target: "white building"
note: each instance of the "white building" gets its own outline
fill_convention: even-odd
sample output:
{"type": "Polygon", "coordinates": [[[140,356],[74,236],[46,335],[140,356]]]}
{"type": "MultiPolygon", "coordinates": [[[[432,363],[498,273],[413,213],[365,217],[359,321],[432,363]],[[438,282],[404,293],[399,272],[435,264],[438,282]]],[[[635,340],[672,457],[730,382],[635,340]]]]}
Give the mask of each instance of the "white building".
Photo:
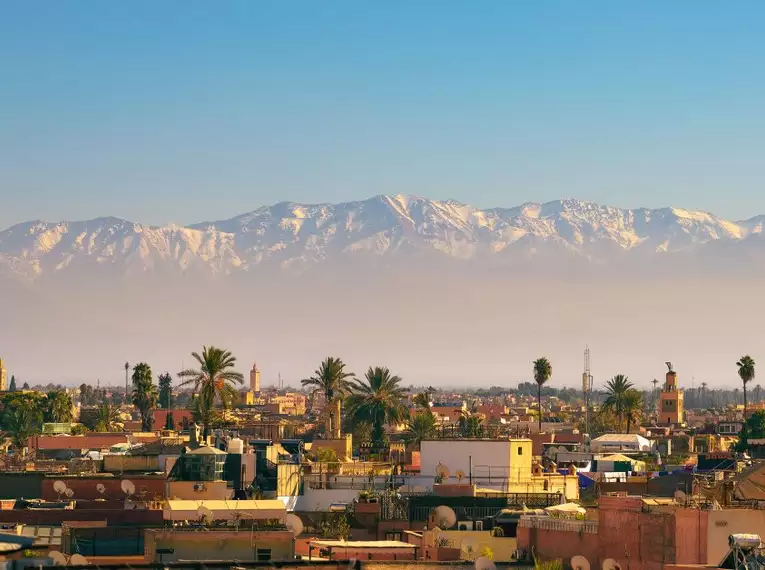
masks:
{"type": "Polygon", "coordinates": [[[594,439],[590,443],[590,452],[595,453],[631,451],[636,452],[640,451],[647,452],[652,450],[652,445],[649,440],[637,434],[606,434],[594,439]]]}

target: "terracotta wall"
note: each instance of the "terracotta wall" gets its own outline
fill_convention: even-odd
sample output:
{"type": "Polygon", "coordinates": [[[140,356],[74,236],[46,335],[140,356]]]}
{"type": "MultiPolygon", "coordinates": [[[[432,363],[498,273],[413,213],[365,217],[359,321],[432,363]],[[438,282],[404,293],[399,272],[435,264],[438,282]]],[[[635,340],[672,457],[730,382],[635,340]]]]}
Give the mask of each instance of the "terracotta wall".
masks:
{"type": "Polygon", "coordinates": [[[161,477],[153,477],[129,476],[122,477],[117,476],[113,477],[49,477],[42,480],[41,495],[44,500],[57,500],[59,495],[54,489],[55,481],[62,480],[74,493],[71,499],[78,500],[92,500],[100,498],[113,499],[125,499],[125,494],[121,487],[123,480],[129,480],[135,485],[135,498],[144,498],[148,500],[156,498],[163,498],[165,494],[165,479],[161,477]],[[106,489],[103,494],[99,492],[97,487],[101,483],[106,489]]]}
{"type": "Polygon", "coordinates": [[[518,549],[530,553],[532,544],[537,556],[543,560],[561,559],[566,563],[575,555],[579,554],[587,558],[593,567],[598,568],[599,550],[599,539],[597,534],[582,532],[561,531],[518,527],[517,532],[517,541],[518,549]]]}

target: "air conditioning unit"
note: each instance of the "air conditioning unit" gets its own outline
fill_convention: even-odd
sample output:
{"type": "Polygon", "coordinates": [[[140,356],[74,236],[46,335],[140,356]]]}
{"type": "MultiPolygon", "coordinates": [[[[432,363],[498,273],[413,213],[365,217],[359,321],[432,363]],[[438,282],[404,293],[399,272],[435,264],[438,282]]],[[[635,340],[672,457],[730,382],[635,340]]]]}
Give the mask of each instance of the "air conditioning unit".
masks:
{"type": "Polygon", "coordinates": [[[203,492],[206,490],[206,486],[202,483],[197,483],[193,485],[193,490],[196,492],[203,492]]]}
{"type": "Polygon", "coordinates": [[[479,531],[483,531],[483,521],[475,521],[473,525],[474,526],[473,530],[479,531]]]}
{"type": "Polygon", "coordinates": [[[472,521],[458,521],[457,525],[457,529],[463,531],[472,530],[470,531],[474,530],[474,522],[472,521]]]}

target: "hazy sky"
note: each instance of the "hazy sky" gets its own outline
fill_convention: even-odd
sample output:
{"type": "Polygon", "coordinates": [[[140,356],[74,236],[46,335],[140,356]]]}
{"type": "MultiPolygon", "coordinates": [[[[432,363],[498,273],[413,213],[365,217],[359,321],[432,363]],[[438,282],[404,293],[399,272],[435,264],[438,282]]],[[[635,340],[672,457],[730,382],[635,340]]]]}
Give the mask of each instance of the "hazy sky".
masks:
{"type": "Polygon", "coordinates": [[[765,212],[765,192],[761,192],[765,145],[764,3],[760,1],[535,2],[446,0],[365,2],[351,1],[134,1],[128,2],[0,0],[0,228],[26,219],[78,219],[110,214],[151,223],[185,223],[229,216],[277,201],[337,201],[402,192],[491,206],[571,196],[625,206],[683,205],[737,218],[765,212]]]}

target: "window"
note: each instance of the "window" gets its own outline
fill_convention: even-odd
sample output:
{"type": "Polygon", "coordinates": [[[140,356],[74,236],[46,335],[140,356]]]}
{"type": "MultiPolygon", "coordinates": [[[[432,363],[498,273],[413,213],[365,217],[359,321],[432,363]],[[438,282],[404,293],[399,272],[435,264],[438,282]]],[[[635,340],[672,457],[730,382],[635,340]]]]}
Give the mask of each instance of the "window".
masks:
{"type": "Polygon", "coordinates": [[[265,549],[258,548],[256,551],[256,561],[270,561],[271,559],[272,552],[271,548],[265,549]]]}
{"type": "Polygon", "coordinates": [[[520,455],[518,456],[523,455],[523,449],[520,445],[517,449],[517,454],[520,455]]]}

